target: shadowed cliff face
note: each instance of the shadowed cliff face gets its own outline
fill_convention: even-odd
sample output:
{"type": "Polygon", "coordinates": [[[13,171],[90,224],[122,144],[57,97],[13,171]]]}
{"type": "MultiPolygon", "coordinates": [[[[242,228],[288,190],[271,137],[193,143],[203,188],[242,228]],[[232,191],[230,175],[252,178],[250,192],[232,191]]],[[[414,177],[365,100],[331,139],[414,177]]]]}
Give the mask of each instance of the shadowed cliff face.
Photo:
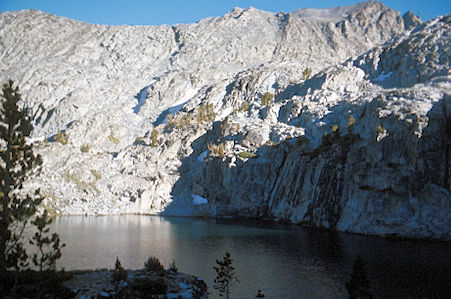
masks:
{"type": "Polygon", "coordinates": [[[236,9],[222,17],[204,19],[195,24],[167,26],[103,26],[86,24],[37,11],[5,12],[0,16],[0,72],[17,81],[24,97],[24,104],[31,107],[35,127],[33,134],[44,163],[41,176],[27,184],[41,189],[48,199],[46,205],[56,213],[69,214],[163,213],[179,215],[228,215],[272,217],[289,221],[364,233],[385,234],[397,233],[407,236],[449,238],[446,220],[449,215],[449,165],[448,160],[449,120],[449,17],[441,17],[424,24],[410,14],[402,16],[378,2],[371,1],[352,6],[321,10],[303,9],[287,14],[275,14],[253,9],[236,9]],[[67,144],[56,141],[59,130],[67,136],[67,144]]]}
{"type": "Polygon", "coordinates": [[[362,137],[353,133],[332,133],[313,149],[309,141],[300,137],[288,140],[276,146],[265,146],[256,152],[259,157],[236,163],[235,167],[230,167],[230,159],[222,160],[215,158],[205,161],[199,183],[203,188],[202,195],[212,200],[217,216],[245,216],[266,217],[319,227],[369,234],[449,239],[449,218],[451,208],[449,198],[449,149],[450,133],[447,129],[449,121],[449,96],[437,101],[427,115],[429,122],[421,137],[415,136],[410,123],[403,123],[394,118],[377,119],[377,110],[383,108],[390,99],[380,96],[369,103],[358,121],[370,124],[384,123],[385,128],[378,130],[375,124],[372,136],[362,137]]]}

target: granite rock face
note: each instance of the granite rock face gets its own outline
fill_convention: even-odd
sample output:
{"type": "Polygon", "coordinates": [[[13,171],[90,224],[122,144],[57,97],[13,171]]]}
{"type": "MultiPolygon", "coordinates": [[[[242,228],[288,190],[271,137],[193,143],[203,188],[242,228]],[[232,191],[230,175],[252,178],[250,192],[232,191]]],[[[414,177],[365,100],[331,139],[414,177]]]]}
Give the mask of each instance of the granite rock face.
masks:
{"type": "Polygon", "coordinates": [[[21,89],[24,104],[32,109],[35,128],[32,136],[45,161],[41,176],[27,182],[30,187],[39,187],[47,199],[46,205],[57,213],[74,214],[160,213],[176,215],[259,216],[354,232],[379,235],[396,234],[410,237],[450,239],[450,121],[451,117],[449,71],[450,16],[443,16],[424,23],[411,13],[402,16],[375,0],[351,6],[320,10],[307,9],[275,14],[253,9],[235,9],[223,17],[203,19],[194,24],[167,26],[104,26],[87,24],[37,11],[7,12],[0,14],[0,71],[6,78],[15,80],[21,89]]]}
{"type": "Polygon", "coordinates": [[[294,88],[289,102],[281,97],[278,120],[305,129],[301,137],[283,141],[273,140],[255,151],[256,157],[236,161],[230,166],[232,159],[226,157],[223,162],[212,159],[205,164],[198,184],[205,187],[203,196],[215,201],[215,213],[219,215],[261,216],[321,227],[368,234],[450,239],[450,148],[451,104],[449,78],[445,70],[449,68],[449,39],[450,28],[445,17],[434,20],[395,42],[376,49],[336,67],[329,68],[294,88]],[[433,55],[425,69],[419,62],[418,52],[433,55]],[[385,65],[395,66],[388,77],[381,68],[385,65]],[[419,42],[417,36],[428,36],[428,40],[419,42]],[[435,48],[445,48],[444,52],[429,50],[435,48]],[[414,55],[407,45],[414,47],[414,55]],[[392,82],[386,77],[398,78],[392,82]],[[421,76],[424,69],[428,76],[421,76]]]}

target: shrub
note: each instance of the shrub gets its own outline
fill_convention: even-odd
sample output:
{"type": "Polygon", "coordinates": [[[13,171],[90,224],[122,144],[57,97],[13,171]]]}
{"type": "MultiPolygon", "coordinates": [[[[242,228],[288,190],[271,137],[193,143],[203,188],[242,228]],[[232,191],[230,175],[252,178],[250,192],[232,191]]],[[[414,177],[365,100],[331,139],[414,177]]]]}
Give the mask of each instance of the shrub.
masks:
{"type": "Polygon", "coordinates": [[[192,114],[190,113],[185,113],[187,114],[183,114],[181,118],[181,122],[182,126],[187,126],[191,125],[192,118],[192,114]]]}
{"type": "Polygon", "coordinates": [[[215,113],[213,104],[208,104],[207,107],[207,121],[214,121],[215,117],[216,117],[216,113],[215,113]]]}
{"type": "Polygon", "coordinates": [[[261,102],[262,106],[266,106],[270,104],[270,102],[271,104],[274,98],[274,95],[272,93],[268,92],[267,92],[263,94],[261,98],[261,102]]]}
{"type": "Polygon", "coordinates": [[[335,139],[336,139],[340,138],[340,131],[338,125],[334,124],[332,127],[332,134],[335,139]]]}
{"type": "Polygon", "coordinates": [[[135,145],[139,144],[144,145],[146,144],[144,138],[142,137],[136,137],[134,142],[134,146],[135,145]]]}
{"type": "Polygon", "coordinates": [[[312,69],[308,67],[303,71],[303,78],[304,80],[308,80],[311,76],[312,72],[312,69]]]}
{"type": "Polygon", "coordinates": [[[108,137],[108,138],[112,143],[117,144],[119,143],[119,139],[115,137],[113,133],[111,131],[111,133],[108,137]]]}
{"type": "Polygon", "coordinates": [[[55,141],[62,143],[60,144],[66,145],[68,142],[68,137],[65,132],[63,132],[60,130],[58,130],[57,135],[55,139],[55,141]]]}
{"type": "Polygon", "coordinates": [[[249,109],[249,103],[246,101],[244,101],[241,105],[239,109],[239,111],[248,111],[249,109]]]}
{"type": "Polygon", "coordinates": [[[153,297],[147,297],[149,295],[154,295],[165,294],[167,289],[167,285],[163,278],[159,277],[154,279],[149,277],[140,277],[131,282],[131,287],[132,289],[139,292],[136,297],[132,295],[129,297],[136,298],[141,298],[144,294],[147,296],[143,298],[155,298],[153,297]]]}
{"type": "Polygon", "coordinates": [[[223,143],[218,144],[220,145],[210,144],[208,144],[207,147],[210,152],[210,156],[215,157],[221,158],[225,156],[225,148],[223,143]]]}
{"type": "Polygon", "coordinates": [[[333,145],[334,141],[333,137],[330,134],[326,133],[322,136],[321,143],[321,144],[314,149],[310,154],[310,157],[313,158],[317,157],[319,154],[325,151],[326,151],[333,145]]]}
{"type": "Polygon", "coordinates": [[[362,139],[359,134],[347,134],[338,138],[338,143],[343,146],[349,146],[361,140],[362,139]]]}
{"type": "Polygon", "coordinates": [[[174,126],[174,122],[172,114],[167,114],[166,117],[167,121],[165,126],[165,130],[171,130],[174,126]]]}
{"type": "Polygon", "coordinates": [[[258,156],[257,154],[253,153],[246,152],[242,151],[244,152],[240,152],[239,151],[238,156],[245,159],[250,158],[257,158],[258,156]]]}
{"type": "Polygon", "coordinates": [[[353,133],[354,126],[356,121],[353,115],[349,115],[348,118],[347,124],[348,128],[348,133],[351,134],[353,133]]]}
{"type": "Polygon", "coordinates": [[[147,271],[151,272],[155,272],[159,273],[164,271],[164,267],[161,264],[158,258],[154,257],[149,257],[149,258],[145,264],[144,265],[147,271]]]}
{"type": "Polygon", "coordinates": [[[319,146],[325,147],[323,148],[330,147],[334,142],[334,141],[331,135],[327,133],[325,133],[322,137],[321,141],[321,145],[319,146]]]}
{"type": "Polygon", "coordinates": [[[174,118],[174,127],[177,129],[181,129],[191,124],[191,114],[189,113],[179,113],[181,114],[176,114],[176,116],[174,118]]]}
{"type": "Polygon", "coordinates": [[[275,142],[271,140],[268,140],[266,143],[266,145],[270,147],[272,146],[276,146],[280,144],[279,142],[275,142]]]}
{"type": "Polygon", "coordinates": [[[122,266],[118,258],[117,256],[115,264],[115,268],[113,271],[113,282],[119,282],[127,279],[127,273],[125,270],[122,266]]]}
{"type": "Polygon", "coordinates": [[[309,139],[306,136],[302,135],[298,137],[297,140],[297,145],[301,145],[309,143],[309,139]]]}
{"type": "Polygon", "coordinates": [[[97,181],[101,179],[102,175],[101,175],[100,171],[93,169],[91,170],[90,171],[92,175],[93,175],[96,180],[97,181]]]}
{"type": "Polygon", "coordinates": [[[349,115],[348,117],[347,126],[349,127],[354,125],[356,121],[353,115],[349,115]]]}
{"type": "Polygon", "coordinates": [[[84,144],[86,145],[82,145],[80,149],[81,151],[81,152],[85,153],[89,152],[90,148],[90,145],[88,144],[84,144]]]}
{"type": "Polygon", "coordinates": [[[151,133],[151,144],[149,144],[153,147],[159,146],[158,145],[158,131],[157,129],[153,129],[151,133]]]}
{"type": "Polygon", "coordinates": [[[187,126],[191,125],[193,117],[193,113],[191,112],[186,113],[182,112],[178,113],[173,116],[171,114],[167,114],[167,122],[164,128],[165,130],[180,129],[181,129],[187,126]]]}
{"type": "Polygon", "coordinates": [[[245,111],[249,111],[249,107],[250,107],[249,103],[246,101],[245,101],[239,106],[235,106],[233,110],[234,115],[235,114],[239,112],[245,111]]]}
{"type": "Polygon", "coordinates": [[[216,117],[216,113],[214,112],[214,108],[213,104],[202,104],[197,110],[197,122],[200,123],[207,121],[214,121],[214,120],[216,117]]]}
{"type": "Polygon", "coordinates": [[[282,142],[286,143],[287,142],[290,140],[294,139],[293,138],[292,136],[287,136],[282,142]]]}

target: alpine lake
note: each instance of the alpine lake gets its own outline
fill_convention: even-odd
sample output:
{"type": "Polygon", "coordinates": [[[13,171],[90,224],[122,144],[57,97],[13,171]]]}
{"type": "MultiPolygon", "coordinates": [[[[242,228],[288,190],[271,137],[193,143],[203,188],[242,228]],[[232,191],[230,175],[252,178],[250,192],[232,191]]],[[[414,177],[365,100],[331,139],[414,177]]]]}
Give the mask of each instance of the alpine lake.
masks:
{"type": "Polygon", "coordinates": [[[214,219],[136,215],[115,216],[60,216],[55,218],[52,229],[59,233],[65,245],[58,267],[70,270],[113,268],[117,256],[126,269],[141,269],[150,256],[156,256],[166,268],[174,260],[180,272],[198,276],[208,284],[210,298],[220,298],[212,285],[216,274],[214,267],[217,259],[221,259],[228,250],[232,255],[236,276],[240,280],[231,287],[231,298],[254,298],[260,288],[267,298],[347,298],[345,282],[350,279],[353,262],[358,254],[363,258],[374,298],[439,298],[449,296],[451,276],[451,244],[447,242],[390,239],[333,232],[258,220],[240,219],[214,219]]]}

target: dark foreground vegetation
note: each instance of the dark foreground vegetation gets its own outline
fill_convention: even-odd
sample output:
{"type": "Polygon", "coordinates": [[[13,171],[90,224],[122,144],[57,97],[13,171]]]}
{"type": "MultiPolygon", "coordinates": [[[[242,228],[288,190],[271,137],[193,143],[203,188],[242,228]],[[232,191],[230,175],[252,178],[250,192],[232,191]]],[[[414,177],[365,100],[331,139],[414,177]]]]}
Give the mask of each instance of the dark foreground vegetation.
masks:
{"type": "Polygon", "coordinates": [[[103,269],[95,270],[55,271],[35,271],[31,270],[13,271],[7,271],[5,280],[0,281],[1,289],[0,298],[73,298],[83,296],[93,298],[159,298],[170,295],[175,299],[182,294],[188,294],[193,298],[204,298],[207,293],[207,285],[199,278],[178,272],[174,261],[167,270],[161,264],[157,258],[151,257],[146,263],[144,268],[139,270],[125,270],[117,258],[114,270],[103,269]]]}
{"type": "Polygon", "coordinates": [[[0,297],[3,298],[72,298],[76,295],[62,283],[67,280],[73,277],[72,273],[61,271],[40,271],[26,270],[24,271],[8,271],[7,274],[1,282],[1,290],[0,297]]]}

